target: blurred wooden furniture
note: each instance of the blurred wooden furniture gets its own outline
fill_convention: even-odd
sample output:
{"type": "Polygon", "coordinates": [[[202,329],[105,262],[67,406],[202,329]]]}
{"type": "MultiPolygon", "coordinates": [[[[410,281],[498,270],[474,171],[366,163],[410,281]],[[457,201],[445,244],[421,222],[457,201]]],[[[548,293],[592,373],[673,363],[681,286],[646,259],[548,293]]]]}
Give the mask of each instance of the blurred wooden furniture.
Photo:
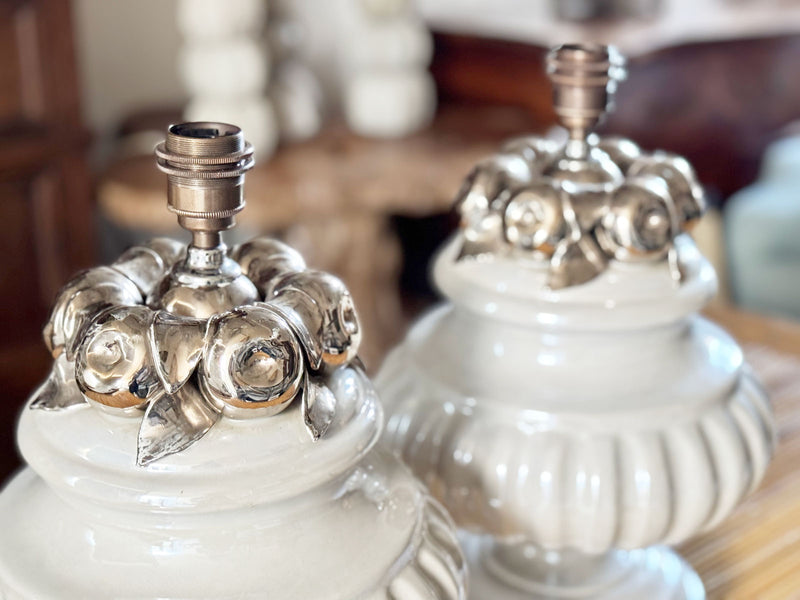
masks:
{"type": "Polygon", "coordinates": [[[4,396],[0,408],[0,479],[4,478],[17,463],[13,437],[16,416],[25,398],[46,374],[52,361],[41,340],[41,329],[56,291],[75,270],[92,262],[92,223],[90,182],[85,157],[88,136],[81,122],[72,34],[71,3],[67,0],[10,0],[0,3],[0,201],[0,222],[3,226],[0,247],[3,265],[0,271],[0,381],[4,396]]]}

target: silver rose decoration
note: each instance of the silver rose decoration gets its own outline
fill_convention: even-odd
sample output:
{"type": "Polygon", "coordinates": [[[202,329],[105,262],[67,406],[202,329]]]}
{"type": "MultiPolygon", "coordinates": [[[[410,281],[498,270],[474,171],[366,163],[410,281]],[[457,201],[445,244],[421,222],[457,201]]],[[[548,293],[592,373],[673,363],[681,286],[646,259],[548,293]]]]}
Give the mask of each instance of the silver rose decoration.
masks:
{"type": "Polygon", "coordinates": [[[110,267],[99,267],[79,274],[60,292],[44,334],[55,361],[51,374],[30,399],[30,409],[57,410],[91,405],[116,414],[142,417],[138,438],[137,464],[144,465],[187,448],[206,434],[220,418],[268,417],[283,411],[300,395],[302,420],[314,441],[324,436],[336,418],[336,399],[326,383],[333,370],[350,365],[361,369],[357,354],[362,334],[351,296],[342,282],[328,273],[307,270],[299,254],[281,242],[261,237],[233,249],[229,254],[261,293],[263,301],[229,309],[204,320],[146,307],[144,299],[169,282],[171,271],[179,267],[187,248],[169,240],[157,240],[128,250],[110,267]]]}
{"type": "Polygon", "coordinates": [[[632,141],[621,138],[601,138],[592,134],[585,140],[569,140],[560,148],[552,141],[539,138],[520,138],[506,143],[499,154],[478,164],[466,179],[454,203],[460,215],[464,239],[458,260],[471,257],[525,254],[550,262],[549,288],[558,289],[588,282],[605,270],[610,261],[661,260],[667,258],[677,280],[681,279],[673,255],[675,238],[695,226],[705,207],[703,192],[689,163],[683,158],[664,152],[645,153],[632,141]]]}

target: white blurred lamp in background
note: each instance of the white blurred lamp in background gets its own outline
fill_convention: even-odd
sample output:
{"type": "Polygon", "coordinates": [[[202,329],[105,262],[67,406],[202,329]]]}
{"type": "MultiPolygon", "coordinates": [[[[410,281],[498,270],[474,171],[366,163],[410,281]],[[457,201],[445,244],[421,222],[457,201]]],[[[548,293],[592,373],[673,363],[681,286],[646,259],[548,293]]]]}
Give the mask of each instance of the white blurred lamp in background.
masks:
{"type": "Polygon", "coordinates": [[[432,119],[436,104],[436,86],[428,69],[432,56],[432,36],[410,0],[338,0],[329,4],[308,1],[264,0],[178,0],[178,28],[185,42],[179,57],[179,71],[191,99],[183,115],[188,120],[217,120],[242,123],[261,157],[272,152],[280,139],[294,141],[309,138],[321,128],[325,110],[324,95],[339,96],[346,123],[357,133],[372,137],[396,138],[417,131],[432,119]],[[308,62],[309,56],[317,69],[336,71],[324,90],[308,62]]]}
{"type": "Polygon", "coordinates": [[[432,56],[432,37],[424,23],[415,13],[413,3],[408,0],[346,0],[339,2],[341,25],[337,41],[340,61],[343,108],[348,124],[355,132],[372,137],[399,137],[415,131],[428,123],[433,115],[436,103],[436,93],[433,78],[427,70],[432,56]]]}
{"type": "Polygon", "coordinates": [[[304,31],[302,25],[291,12],[287,2],[275,0],[178,0],[178,28],[185,42],[179,56],[179,71],[191,98],[183,116],[190,121],[204,121],[211,120],[242,123],[260,156],[264,157],[272,153],[280,140],[295,141],[313,136],[321,126],[323,114],[322,91],[314,73],[300,57],[304,31]]]}
{"type": "Polygon", "coordinates": [[[262,38],[267,16],[267,3],[263,0],[179,0],[177,25],[184,42],[179,57],[179,71],[191,99],[183,114],[187,121],[218,121],[241,124],[259,155],[271,154],[277,144],[279,131],[273,106],[266,93],[270,73],[271,59],[262,38]]]}
{"type": "Polygon", "coordinates": [[[280,139],[287,141],[299,141],[314,136],[322,126],[324,103],[323,91],[315,73],[302,57],[302,46],[308,41],[305,25],[300,18],[291,11],[290,0],[271,0],[270,5],[270,13],[267,25],[267,43],[274,62],[269,91],[278,120],[280,139]]]}

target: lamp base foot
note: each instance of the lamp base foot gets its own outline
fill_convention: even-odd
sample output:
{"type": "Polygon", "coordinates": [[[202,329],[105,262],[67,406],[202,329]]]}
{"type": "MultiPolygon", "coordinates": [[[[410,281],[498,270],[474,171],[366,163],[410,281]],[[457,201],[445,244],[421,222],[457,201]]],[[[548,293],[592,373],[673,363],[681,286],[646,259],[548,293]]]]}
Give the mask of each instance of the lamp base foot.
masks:
{"type": "Polygon", "coordinates": [[[574,551],[557,552],[543,550],[529,544],[508,545],[495,542],[489,538],[462,533],[460,539],[469,563],[470,577],[470,598],[477,600],[632,600],[705,600],[706,596],[702,582],[691,566],[673,551],[665,547],[657,546],[631,551],[618,550],[602,556],[590,556],[574,551]]]}

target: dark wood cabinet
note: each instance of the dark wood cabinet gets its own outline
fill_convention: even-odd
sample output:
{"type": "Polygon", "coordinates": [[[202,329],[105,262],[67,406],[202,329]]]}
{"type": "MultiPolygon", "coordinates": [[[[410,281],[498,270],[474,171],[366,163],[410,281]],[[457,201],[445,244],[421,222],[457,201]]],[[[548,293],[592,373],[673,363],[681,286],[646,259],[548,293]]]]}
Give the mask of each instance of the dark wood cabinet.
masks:
{"type": "Polygon", "coordinates": [[[14,442],[14,429],[17,415],[26,397],[46,374],[51,362],[41,338],[41,329],[55,294],[71,273],[94,262],[93,225],[90,181],[86,158],[89,137],[82,123],[73,39],[71,4],[68,0],[20,0],[0,2],[0,229],[0,381],[4,398],[0,405],[0,480],[4,479],[18,463],[14,442]]]}

